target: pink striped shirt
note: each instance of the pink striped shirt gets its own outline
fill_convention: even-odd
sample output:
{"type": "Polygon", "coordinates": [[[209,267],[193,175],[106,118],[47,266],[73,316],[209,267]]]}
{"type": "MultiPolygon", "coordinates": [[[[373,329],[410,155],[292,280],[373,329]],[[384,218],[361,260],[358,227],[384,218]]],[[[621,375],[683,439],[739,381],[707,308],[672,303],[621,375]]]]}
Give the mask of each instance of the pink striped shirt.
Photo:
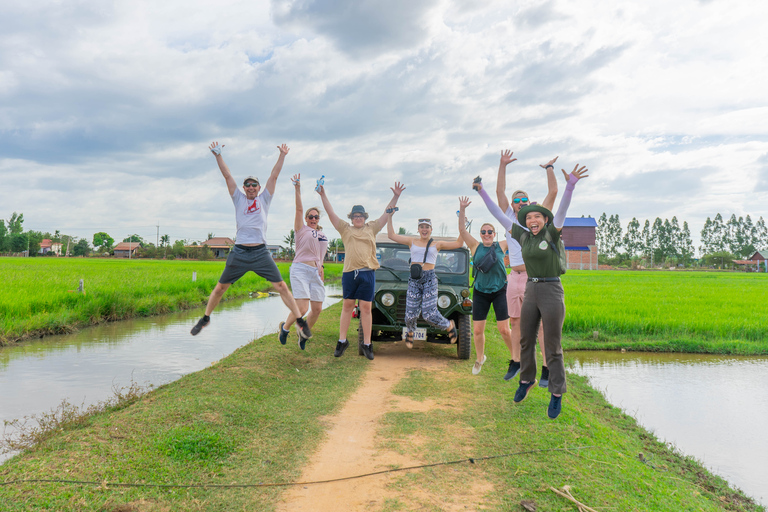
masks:
{"type": "Polygon", "coordinates": [[[299,231],[295,233],[296,243],[296,252],[294,262],[302,263],[315,262],[317,267],[320,267],[326,254],[329,241],[325,234],[321,231],[315,230],[305,224],[299,231]]]}

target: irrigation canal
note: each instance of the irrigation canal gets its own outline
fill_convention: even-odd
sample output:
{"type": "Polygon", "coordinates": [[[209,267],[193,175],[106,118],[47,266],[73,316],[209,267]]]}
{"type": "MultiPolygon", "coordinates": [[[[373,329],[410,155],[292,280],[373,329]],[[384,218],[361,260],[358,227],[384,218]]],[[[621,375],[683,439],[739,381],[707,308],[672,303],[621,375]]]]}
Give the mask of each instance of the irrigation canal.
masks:
{"type": "Polygon", "coordinates": [[[574,352],[567,353],[567,359],[576,360],[572,371],[589,377],[591,384],[605,395],[608,401],[634,417],[661,440],[672,444],[682,453],[695,457],[710,469],[764,505],[768,505],[768,391],[768,358],[690,354],[595,352],[574,352]]]}
{"type": "MultiPolygon", "coordinates": [[[[242,299],[223,302],[214,314],[212,323],[196,338],[188,332],[201,313],[201,308],[162,316],[121,321],[84,329],[71,335],[53,336],[0,349],[0,422],[50,411],[66,400],[75,405],[90,405],[113,396],[113,388],[127,386],[134,382],[140,385],[161,385],[206,367],[256,338],[276,331],[287,310],[278,296],[256,299],[242,299]]],[[[575,362],[571,371],[589,376],[592,383],[610,402],[633,416],[662,440],[671,443],[684,453],[700,459],[708,468],[768,506],[768,437],[764,434],[768,419],[768,358],[679,354],[596,352],[574,352],[567,353],[567,359],[575,362]]],[[[339,301],[340,288],[330,285],[324,308],[339,301]]],[[[293,331],[288,343],[297,343],[293,331]]],[[[9,456],[0,455],[0,463],[9,456]]]]}

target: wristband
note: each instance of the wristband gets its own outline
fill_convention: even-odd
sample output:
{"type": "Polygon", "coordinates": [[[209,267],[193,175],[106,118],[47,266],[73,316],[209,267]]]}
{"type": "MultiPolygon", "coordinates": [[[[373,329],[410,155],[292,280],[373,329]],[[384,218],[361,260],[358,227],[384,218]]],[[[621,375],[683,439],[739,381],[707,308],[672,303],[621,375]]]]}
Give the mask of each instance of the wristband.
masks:
{"type": "Polygon", "coordinates": [[[545,165],[545,170],[551,167],[554,169],[554,166],[550,164],[546,166],[545,165]]]}

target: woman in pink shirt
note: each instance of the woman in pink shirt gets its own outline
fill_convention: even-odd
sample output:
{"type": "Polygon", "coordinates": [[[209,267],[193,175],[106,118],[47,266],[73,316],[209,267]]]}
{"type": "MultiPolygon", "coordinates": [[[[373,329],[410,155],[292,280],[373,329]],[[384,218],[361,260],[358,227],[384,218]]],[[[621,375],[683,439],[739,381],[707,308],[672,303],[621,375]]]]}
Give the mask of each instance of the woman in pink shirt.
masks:
{"type": "MultiPolygon", "coordinates": [[[[294,259],[290,269],[290,279],[293,295],[302,316],[310,309],[307,321],[310,327],[315,324],[321,312],[325,295],[323,262],[327,251],[328,239],[319,225],[320,212],[318,207],[311,207],[304,214],[300,190],[300,174],[292,177],[295,188],[296,210],[294,228],[296,251],[294,259]]],[[[280,322],[279,340],[282,344],[286,344],[290,328],[297,318],[291,311],[285,322],[280,322]]],[[[299,346],[304,351],[306,339],[299,337],[299,346]]]]}

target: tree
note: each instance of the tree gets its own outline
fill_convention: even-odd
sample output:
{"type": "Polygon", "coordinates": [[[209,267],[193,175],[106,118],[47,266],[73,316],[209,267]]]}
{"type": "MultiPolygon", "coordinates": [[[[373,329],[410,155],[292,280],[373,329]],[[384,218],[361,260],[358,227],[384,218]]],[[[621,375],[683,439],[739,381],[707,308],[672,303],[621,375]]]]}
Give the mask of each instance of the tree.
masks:
{"type": "Polygon", "coordinates": [[[293,253],[294,253],[293,249],[295,242],[295,234],[293,229],[291,229],[289,235],[286,236],[283,241],[289,246],[289,257],[293,257],[293,253]]]}
{"type": "Polygon", "coordinates": [[[27,233],[28,241],[29,255],[36,255],[40,250],[41,243],[45,236],[44,234],[38,231],[28,231],[27,233]]]}
{"type": "Polygon", "coordinates": [[[646,219],[641,233],[642,251],[643,256],[651,260],[653,253],[653,239],[651,234],[650,223],[648,219],[646,219]]]}
{"type": "Polygon", "coordinates": [[[170,236],[167,234],[166,234],[160,237],[160,247],[165,247],[169,245],[170,241],[170,236]]]}
{"type": "Polygon", "coordinates": [[[16,234],[20,234],[24,231],[22,225],[24,221],[23,214],[18,214],[14,211],[12,215],[8,222],[7,227],[8,231],[11,235],[16,234]]]}
{"type": "Polygon", "coordinates": [[[678,244],[679,252],[684,264],[688,265],[694,254],[694,249],[691,238],[691,233],[687,222],[683,221],[683,227],[678,240],[678,244]]]}
{"type": "Polygon", "coordinates": [[[104,232],[100,232],[93,235],[93,246],[103,252],[104,251],[111,249],[114,244],[114,240],[111,236],[104,232]]]}
{"type": "Polygon", "coordinates": [[[713,224],[710,218],[708,216],[700,233],[700,236],[702,244],[699,248],[700,254],[706,254],[714,252],[713,231],[713,224]]]}
{"type": "Polygon", "coordinates": [[[143,239],[138,235],[137,234],[133,234],[128,237],[123,239],[123,242],[131,242],[140,243],[144,244],[145,243],[143,239]]]}
{"type": "Polygon", "coordinates": [[[608,219],[607,215],[604,211],[598,221],[598,226],[596,232],[596,243],[598,250],[598,254],[604,254],[610,256],[608,252],[607,242],[608,224],[608,219]]]}
{"type": "Polygon", "coordinates": [[[642,251],[642,244],[639,221],[635,217],[628,223],[627,230],[622,240],[625,249],[630,257],[634,256],[642,251]]]}
{"type": "Polygon", "coordinates": [[[10,243],[8,231],[5,225],[5,221],[2,219],[0,219],[0,253],[8,251],[7,245],[10,243]]]}
{"type": "Polygon", "coordinates": [[[87,256],[91,250],[87,239],[82,238],[74,245],[73,252],[74,256],[87,256]]]}
{"type": "Polygon", "coordinates": [[[9,236],[9,251],[16,253],[20,253],[26,251],[28,247],[29,242],[27,234],[21,233],[14,233],[9,236]]]}
{"type": "Polygon", "coordinates": [[[758,220],[755,225],[755,231],[756,249],[762,251],[768,249],[768,229],[764,220],[761,216],[758,220]]]}
{"type": "Polygon", "coordinates": [[[605,234],[607,249],[607,253],[612,257],[614,257],[620,253],[622,244],[622,228],[620,222],[619,215],[612,215],[608,220],[607,225],[607,233],[605,234]]]}
{"type": "Polygon", "coordinates": [[[724,252],[726,249],[726,228],[721,215],[718,212],[712,222],[712,252],[724,252]]]}

